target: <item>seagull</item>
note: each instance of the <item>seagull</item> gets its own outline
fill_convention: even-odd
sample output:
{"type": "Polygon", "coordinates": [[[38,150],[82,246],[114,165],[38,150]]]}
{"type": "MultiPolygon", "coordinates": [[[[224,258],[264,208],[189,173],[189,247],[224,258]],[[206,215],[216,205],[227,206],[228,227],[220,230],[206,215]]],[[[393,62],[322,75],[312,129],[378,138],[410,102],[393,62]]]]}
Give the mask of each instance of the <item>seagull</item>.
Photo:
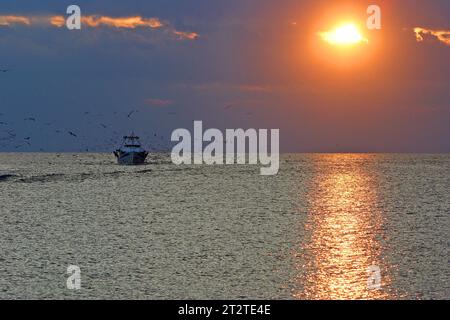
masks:
{"type": "Polygon", "coordinates": [[[129,119],[136,111],[137,113],[137,110],[133,110],[129,112],[127,116],[129,119]]]}
{"type": "Polygon", "coordinates": [[[32,137],[28,137],[24,138],[24,140],[30,140],[31,138],[32,137]]]}
{"type": "Polygon", "coordinates": [[[108,127],[106,125],[102,124],[100,124],[102,127],[106,129],[108,127]]]}
{"type": "Polygon", "coordinates": [[[74,133],[70,131],[67,132],[72,136],[76,137],[78,136],[74,133]]]}

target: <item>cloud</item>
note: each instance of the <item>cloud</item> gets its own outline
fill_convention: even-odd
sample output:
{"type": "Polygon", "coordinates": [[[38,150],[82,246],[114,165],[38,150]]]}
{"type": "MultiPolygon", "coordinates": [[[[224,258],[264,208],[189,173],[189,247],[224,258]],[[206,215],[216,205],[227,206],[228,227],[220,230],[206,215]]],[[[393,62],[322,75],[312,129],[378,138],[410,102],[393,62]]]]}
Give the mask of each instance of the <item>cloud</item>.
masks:
{"type": "Polygon", "coordinates": [[[19,16],[9,15],[7,16],[0,16],[0,26],[8,26],[16,24],[28,25],[32,24],[31,23],[30,19],[24,16],[19,16]]]}
{"type": "MultiPolygon", "coordinates": [[[[140,16],[122,17],[117,17],[101,16],[91,15],[89,16],[82,16],[81,20],[83,25],[95,28],[96,27],[105,26],[117,28],[134,29],[138,27],[159,28],[163,27],[165,25],[157,18],[144,18],[140,16]]],[[[58,23],[53,25],[57,26],[63,26],[59,23],[66,20],[63,16],[52,17],[53,21],[57,20],[55,21],[58,23]]]]}
{"type": "Polygon", "coordinates": [[[145,103],[152,106],[161,107],[165,107],[170,105],[173,104],[173,101],[171,100],[158,99],[154,98],[150,98],[145,100],[145,103]]]}
{"type": "Polygon", "coordinates": [[[172,30],[173,34],[177,35],[181,40],[187,39],[190,40],[195,40],[199,38],[199,34],[194,32],[186,32],[174,30],[172,30]]]}
{"type": "MultiPolygon", "coordinates": [[[[139,16],[115,17],[96,15],[82,15],[81,19],[82,27],[96,28],[103,27],[123,29],[149,28],[152,29],[166,29],[179,40],[196,40],[201,36],[195,32],[189,32],[176,30],[170,23],[164,22],[160,19],[156,17],[147,18],[139,16]]],[[[23,16],[0,16],[0,26],[9,26],[15,24],[19,24],[28,26],[41,25],[48,25],[60,28],[66,26],[66,17],[61,15],[49,16],[33,16],[29,17],[23,16]]]]}
{"type": "Polygon", "coordinates": [[[61,27],[65,25],[66,23],[66,21],[64,17],[62,16],[52,16],[54,17],[50,17],[50,24],[57,27],[61,27]]]}
{"type": "Polygon", "coordinates": [[[416,40],[419,42],[423,42],[424,40],[424,35],[430,35],[435,37],[441,42],[442,42],[447,45],[450,45],[450,30],[435,30],[427,29],[419,27],[415,27],[414,30],[416,36],[416,40]]]}

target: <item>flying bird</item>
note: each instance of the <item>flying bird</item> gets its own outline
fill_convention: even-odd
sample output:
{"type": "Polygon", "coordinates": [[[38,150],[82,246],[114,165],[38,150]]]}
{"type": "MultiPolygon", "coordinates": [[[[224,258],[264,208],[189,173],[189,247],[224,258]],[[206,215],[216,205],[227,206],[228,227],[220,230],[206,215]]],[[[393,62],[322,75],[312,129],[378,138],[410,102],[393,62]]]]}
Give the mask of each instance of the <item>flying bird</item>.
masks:
{"type": "Polygon", "coordinates": [[[36,121],[36,119],[32,117],[28,117],[30,118],[25,118],[24,121],[36,121]]]}
{"type": "Polygon", "coordinates": [[[0,73],[1,72],[5,73],[9,71],[8,69],[0,69],[0,73]]]}
{"type": "Polygon", "coordinates": [[[76,134],[70,131],[67,132],[72,136],[77,137],[78,137],[76,134]]]}
{"type": "Polygon", "coordinates": [[[129,118],[135,113],[139,111],[136,110],[133,110],[129,112],[127,116],[129,118]]]}

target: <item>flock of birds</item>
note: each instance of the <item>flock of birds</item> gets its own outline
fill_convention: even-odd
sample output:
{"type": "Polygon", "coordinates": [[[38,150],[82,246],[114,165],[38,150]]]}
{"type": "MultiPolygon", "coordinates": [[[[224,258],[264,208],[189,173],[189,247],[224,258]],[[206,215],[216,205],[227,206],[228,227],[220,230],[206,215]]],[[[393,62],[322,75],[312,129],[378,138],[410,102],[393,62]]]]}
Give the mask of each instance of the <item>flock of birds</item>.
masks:
{"type": "MultiPolygon", "coordinates": [[[[110,129],[114,125],[107,125],[105,119],[107,118],[102,114],[93,115],[90,111],[85,111],[82,116],[86,118],[92,117],[83,122],[92,126],[88,129],[96,130],[94,137],[81,134],[72,129],[58,127],[54,122],[41,122],[36,116],[29,116],[21,120],[20,128],[26,128],[28,134],[24,134],[15,128],[19,127],[17,122],[7,121],[7,117],[4,113],[0,113],[0,149],[8,149],[25,150],[30,149],[36,150],[33,148],[33,135],[38,132],[42,135],[46,133],[51,135],[65,135],[80,142],[80,150],[91,151],[109,151],[113,148],[119,146],[123,138],[124,132],[120,133],[115,130],[110,129]],[[100,129],[107,131],[103,134],[97,130],[100,129]],[[30,130],[34,133],[29,134],[30,130]]],[[[143,144],[149,151],[164,151],[169,149],[169,143],[163,136],[153,132],[152,133],[144,131],[143,144]]],[[[140,110],[130,110],[124,115],[126,119],[120,118],[114,120],[119,120],[122,124],[125,119],[129,120],[140,110]]],[[[6,73],[12,71],[9,69],[1,68],[0,73],[6,73]]],[[[116,117],[121,116],[117,111],[112,114],[116,117]]],[[[39,148],[40,151],[47,151],[43,148],[39,148]]],[[[177,113],[171,112],[172,115],[177,113]]]]}
{"type": "MultiPolygon", "coordinates": [[[[21,126],[32,130],[32,134],[28,129],[27,134],[17,131],[17,122],[7,121],[5,113],[0,113],[0,150],[5,149],[9,150],[13,149],[18,150],[34,150],[38,149],[43,152],[47,151],[43,148],[37,148],[33,144],[33,134],[38,130],[40,134],[45,133],[52,135],[66,135],[79,142],[79,149],[88,152],[99,152],[110,151],[121,144],[123,138],[124,132],[120,133],[112,129],[113,125],[107,123],[105,114],[93,114],[89,111],[85,111],[81,116],[89,118],[85,122],[91,126],[89,129],[97,130],[94,135],[87,136],[79,133],[73,129],[63,128],[56,126],[54,122],[42,122],[35,116],[30,116],[23,118],[21,126]],[[99,129],[105,131],[103,135],[99,129]]],[[[142,131],[142,142],[144,147],[150,151],[168,151],[172,143],[163,136],[154,132],[142,131]]],[[[130,120],[139,110],[133,109],[124,114],[116,112],[112,114],[122,125],[125,120],[130,120]]],[[[226,105],[223,110],[229,110],[235,107],[232,105],[226,105]]],[[[6,73],[12,70],[1,68],[0,73],[6,73]]],[[[167,114],[172,116],[178,113],[171,111],[167,114]]],[[[252,113],[248,111],[247,116],[252,116],[252,113]]],[[[84,132],[86,128],[81,129],[84,132]]]]}
{"type": "MultiPolygon", "coordinates": [[[[107,122],[101,119],[105,115],[101,114],[92,115],[91,112],[85,111],[82,116],[87,119],[83,122],[88,125],[87,129],[83,128],[82,133],[91,130],[95,131],[94,135],[89,135],[81,133],[71,128],[62,128],[53,122],[45,122],[41,121],[35,116],[23,118],[20,122],[20,127],[26,128],[25,131],[33,133],[24,134],[16,129],[18,126],[18,122],[6,122],[6,114],[0,113],[0,149],[6,149],[25,150],[33,148],[33,135],[37,133],[41,136],[40,140],[43,135],[65,135],[79,143],[79,148],[87,152],[95,152],[110,151],[119,146],[123,138],[124,134],[112,129],[113,125],[106,124],[107,122]],[[100,130],[105,131],[103,134],[100,130]]],[[[164,136],[154,132],[142,131],[143,136],[142,140],[144,147],[151,151],[165,151],[169,149],[169,143],[164,136]]],[[[130,120],[139,110],[132,110],[123,115],[114,111],[114,115],[123,123],[123,117],[130,120]]],[[[38,149],[43,152],[46,151],[43,147],[38,149]]]]}

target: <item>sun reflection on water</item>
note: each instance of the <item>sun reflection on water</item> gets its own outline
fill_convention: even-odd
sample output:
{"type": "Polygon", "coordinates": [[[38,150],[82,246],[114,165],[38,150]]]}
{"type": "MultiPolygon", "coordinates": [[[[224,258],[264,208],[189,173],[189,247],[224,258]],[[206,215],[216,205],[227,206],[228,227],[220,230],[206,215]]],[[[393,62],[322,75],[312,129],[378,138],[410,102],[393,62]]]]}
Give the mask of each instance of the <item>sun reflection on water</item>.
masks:
{"type": "Polygon", "coordinates": [[[305,228],[309,235],[308,240],[304,243],[296,254],[303,262],[297,267],[299,274],[298,279],[301,289],[294,293],[294,297],[300,299],[379,299],[388,298],[388,294],[383,288],[389,281],[387,275],[382,273],[382,288],[378,290],[368,289],[368,268],[373,265],[378,265],[383,271],[382,250],[379,240],[382,236],[383,218],[381,211],[377,207],[376,182],[364,164],[369,159],[355,159],[355,157],[370,157],[361,155],[330,155],[317,160],[329,162],[318,165],[317,175],[312,186],[309,200],[309,208],[305,228]]]}

